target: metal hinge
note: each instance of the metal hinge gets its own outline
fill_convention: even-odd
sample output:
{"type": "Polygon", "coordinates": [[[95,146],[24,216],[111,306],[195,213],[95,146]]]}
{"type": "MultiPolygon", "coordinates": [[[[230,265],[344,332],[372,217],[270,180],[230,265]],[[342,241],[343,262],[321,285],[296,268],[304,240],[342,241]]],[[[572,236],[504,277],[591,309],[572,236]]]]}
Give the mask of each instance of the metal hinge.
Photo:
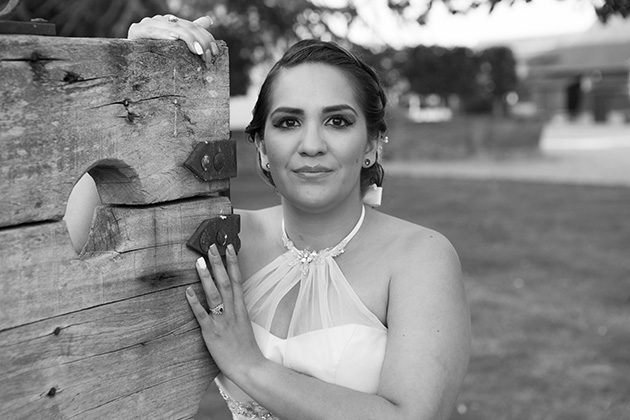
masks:
{"type": "Polygon", "coordinates": [[[210,142],[202,142],[197,145],[184,164],[196,176],[206,182],[215,180],[231,178],[235,177],[237,173],[236,160],[236,142],[232,140],[219,140],[210,142]]]}
{"type": "Polygon", "coordinates": [[[192,236],[186,245],[205,257],[211,244],[215,243],[221,255],[224,256],[228,244],[232,244],[237,252],[240,250],[240,241],[238,234],[240,231],[240,216],[235,214],[222,215],[203,221],[192,236]]]}

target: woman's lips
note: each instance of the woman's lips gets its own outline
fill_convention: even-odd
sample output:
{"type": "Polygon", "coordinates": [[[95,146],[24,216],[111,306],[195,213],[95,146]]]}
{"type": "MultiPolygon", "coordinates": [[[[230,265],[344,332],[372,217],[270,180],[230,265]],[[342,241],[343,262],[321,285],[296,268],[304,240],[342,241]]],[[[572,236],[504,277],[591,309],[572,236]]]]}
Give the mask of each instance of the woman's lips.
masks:
{"type": "Polygon", "coordinates": [[[314,166],[303,166],[292,171],[299,176],[305,178],[313,178],[322,177],[327,175],[333,171],[329,168],[323,166],[318,165],[314,166]]]}

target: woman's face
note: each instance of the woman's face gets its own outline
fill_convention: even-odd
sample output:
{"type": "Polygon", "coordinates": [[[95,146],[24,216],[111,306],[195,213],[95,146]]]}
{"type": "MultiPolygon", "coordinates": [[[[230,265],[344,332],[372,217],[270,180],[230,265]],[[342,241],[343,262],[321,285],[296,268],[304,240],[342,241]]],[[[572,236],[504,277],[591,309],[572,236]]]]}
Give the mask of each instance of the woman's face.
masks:
{"type": "Polygon", "coordinates": [[[363,112],[354,95],[350,81],[346,75],[330,65],[306,63],[284,70],[275,81],[271,94],[270,111],[265,123],[264,140],[260,148],[267,155],[276,188],[283,198],[299,208],[325,211],[350,200],[360,200],[360,173],[363,161],[368,157],[374,163],[376,141],[368,141],[367,127],[363,112]]]}

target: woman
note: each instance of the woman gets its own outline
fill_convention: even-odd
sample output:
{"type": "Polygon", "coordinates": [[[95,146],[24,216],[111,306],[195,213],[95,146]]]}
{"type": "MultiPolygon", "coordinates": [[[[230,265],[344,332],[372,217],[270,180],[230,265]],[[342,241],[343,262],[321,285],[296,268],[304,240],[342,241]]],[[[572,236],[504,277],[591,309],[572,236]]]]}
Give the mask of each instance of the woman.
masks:
{"type": "MultiPolygon", "coordinates": [[[[362,203],[363,196],[383,180],[377,153],[385,138],[385,96],[375,72],[353,55],[334,44],[316,41],[301,41],[292,47],[270,72],[261,90],[247,133],[256,146],[261,173],[281,197],[281,206],[255,211],[241,211],[241,248],[238,258],[229,246],[224,267],[213,245],[209,251],[210,271],[202,258],[196,264],[210,310],[208,314],[190,288],[186,296],[202,330],[205,343],[222,372],[216,380],[236,419],[449,419],[467,368],[470,345],[470,324],[458,257],[448,240],[436,232],[378,212],[362,203]]],[[[130,38],[184,39],[190,50],[209,61],[216,52],[212,36],[205,30],[211,22],[206,18],[191,22],[171,16],[157,16],[130,27],[130,38]]]]}

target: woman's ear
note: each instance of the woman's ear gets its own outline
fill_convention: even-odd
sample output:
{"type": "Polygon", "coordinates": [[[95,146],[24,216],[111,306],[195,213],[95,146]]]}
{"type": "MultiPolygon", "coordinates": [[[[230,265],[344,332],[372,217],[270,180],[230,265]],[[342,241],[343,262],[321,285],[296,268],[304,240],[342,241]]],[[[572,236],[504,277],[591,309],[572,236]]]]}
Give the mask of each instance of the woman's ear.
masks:
{"type": "Polygon", "coordinates": [[[369,159],[371,163],[375,163],[377,159],[377,154],[379,146],[380,136],[380,132],[377,137],[373,138],[369,138],[367,144],[364,156],[364,159],[369,159]]]}
{"type": "Polygon", "coordinates": [[[266,149],[264,141],[258,134],[256,134],[255,139],[255,144],[258,150],[260,166],[265,171],[269,171],[269,163],[268,158],[266,153],[266,149]]]}

